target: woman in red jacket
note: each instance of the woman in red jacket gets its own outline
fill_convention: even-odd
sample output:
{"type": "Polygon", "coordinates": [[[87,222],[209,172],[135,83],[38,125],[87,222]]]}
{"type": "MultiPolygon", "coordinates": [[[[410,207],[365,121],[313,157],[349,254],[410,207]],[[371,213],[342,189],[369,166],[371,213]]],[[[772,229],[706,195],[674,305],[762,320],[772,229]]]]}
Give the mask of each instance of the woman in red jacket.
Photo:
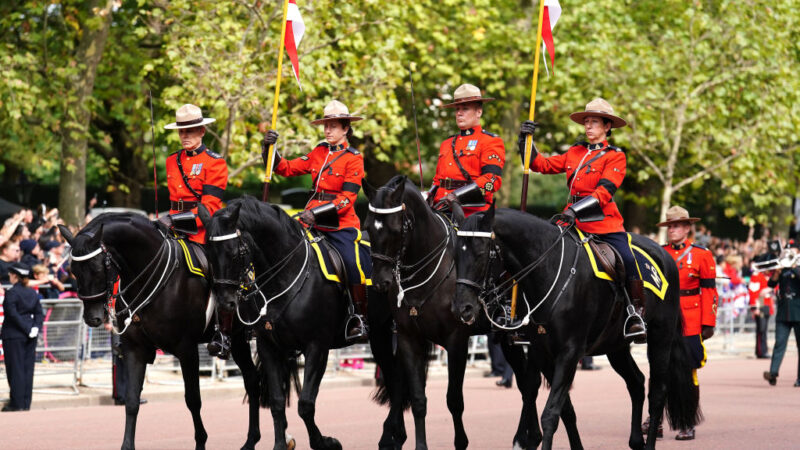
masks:
{"type": "MultiPolygon", "coordinates": [[[[636,343],[646,343],[646,327],[640,315],[643,307],[643,282],[630,245],[630,237],[625,231],[622,217],[612,197],[622,183],[626,172],[626,155],[620,148],[610,145],[607,139],[611,134],[611,129],[627,126],[626,120],[615,115],[612,107],[605,99],[597,98],[588,103],[584,111],[570,114],[571,120],[584,126],[588,142],[577,142],[564,154],[547,157],[540,155],[534,146],[532,150],[530,168],[536,172],[548,174],[566,173],[569,190],[568,204],[563,213],[570,220],[574,221],[577,228],[585,233],[591,233],[614,247],[622,257],[626,271],[628,294],[639,312],[629,314],[625,331],[626,337],[633,337],[636,343]]],[[[537,124],[526,120],[521,126],[518,142],[520,150],[524,154],[526,136],[534,133],[537,124]]]]}
{"type": "MultiPolygon", "coordinates": [[[[348,140],[353,134],[351,123],[363,119],[349,114],[347,106],[334,99],[324,109],[324,117],[313,121],[312,125],[324,125],[325,141],[320,143],[309,154],[293,159],[283,158],[275,151],[275,173],[286,176],[312,175],[312,194],[299,218],[302,223],[324,233],[329,242],[338,250],[344,261],[355,311],[348,322],[347,338],[352,340],[366,334],[363,318],[367,310],[366,285],[370,283],[371,261],[368,254],[359,251],[361,237],[360,221],[355,212],[354,206],[364,175],[364,160],[359,151],[349,145],[348,140]],[[333,228],[324,224],[324,218],[338,215],[338,226],[333,228]]],[[[278,133],[270,129],[262,144],[263,149],[262,156],[266,165],[266,150],[277,142],[278,133]]]]}

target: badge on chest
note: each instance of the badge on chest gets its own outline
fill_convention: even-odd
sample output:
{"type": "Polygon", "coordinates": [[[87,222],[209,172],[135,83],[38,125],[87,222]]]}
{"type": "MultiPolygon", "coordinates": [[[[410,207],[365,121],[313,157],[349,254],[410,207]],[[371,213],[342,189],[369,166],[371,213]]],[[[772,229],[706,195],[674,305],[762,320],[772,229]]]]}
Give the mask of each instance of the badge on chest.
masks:
{"type": "Polygon", "coordinates": [[[466,148],[467,150],[472,151],[476,149],[478,142],[478,140],[469,140],[466,148]]]}
{"type": "Polygon", "coordinates": [[[200,175],[201,171],[202,171],[203,163],[195,163],[197,164],[193,164],[189,175],[192,176],[196,176],[200,175]]]}

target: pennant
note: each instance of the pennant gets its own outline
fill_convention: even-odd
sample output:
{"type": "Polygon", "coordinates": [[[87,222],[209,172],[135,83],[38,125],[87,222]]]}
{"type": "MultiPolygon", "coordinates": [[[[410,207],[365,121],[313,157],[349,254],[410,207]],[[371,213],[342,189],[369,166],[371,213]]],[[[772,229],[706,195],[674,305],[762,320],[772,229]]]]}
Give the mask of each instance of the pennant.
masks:
{"type": "MultiPolygon", "coordinates": [[[[543,16],[542,34],[543,44],[543,51],[546,51],[550,57],[551,61],[551,65],[554,69],[554,44],[552,32],[561,14],[561,7],[558,0],[545,0],[543,16]]],[[[549,71],[547,68],[546,57],[545,59],[545,67],[549,77],[549,71]]]]}
{"type": "Polygon", "coordinates": [[[304,35],[305,27],[301,14],[295,0],[289,0],[287,16],[285,43],[286,51],[291,61],[294,75],[302,91],[302,85],[300,81],[299,65],[297,49],[304,35]]]}

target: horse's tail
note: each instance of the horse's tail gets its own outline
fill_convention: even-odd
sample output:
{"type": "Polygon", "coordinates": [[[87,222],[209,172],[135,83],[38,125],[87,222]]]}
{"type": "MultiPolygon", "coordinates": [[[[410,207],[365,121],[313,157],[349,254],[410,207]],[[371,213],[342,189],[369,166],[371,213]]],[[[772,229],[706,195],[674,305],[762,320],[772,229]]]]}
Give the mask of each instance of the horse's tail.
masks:
{"type": "Polygon", "coordinates": [[[689,350],[682,336],[683,320],[677,320],[677,330],[671,346],[669,358],[669,371],[667,379],[666,411],[670,426],[674,429],[689,429],[702,422],[703,418],[699,403],[698,387],[695,383],[694,369],[690,363],[691,359],[689,350]]]}
{"type": "MultiPolygon", "coordinates": [[[[290,406],[291,388],[291,384],[294,383],[296,393],[299,395],[301,387],[298,371],[297,356],[290,356],[285,359],[284,364],[271,368],[279,371],[280,386],[286,400],[286,406],[290,406]]],[[[264,364],[259,356],[256,357],[256,368],[260,382],[259,402],[261,407],[266,408],[270,408],[270,388],[267,375],[267,372],[270,368],[264,364]]]]}

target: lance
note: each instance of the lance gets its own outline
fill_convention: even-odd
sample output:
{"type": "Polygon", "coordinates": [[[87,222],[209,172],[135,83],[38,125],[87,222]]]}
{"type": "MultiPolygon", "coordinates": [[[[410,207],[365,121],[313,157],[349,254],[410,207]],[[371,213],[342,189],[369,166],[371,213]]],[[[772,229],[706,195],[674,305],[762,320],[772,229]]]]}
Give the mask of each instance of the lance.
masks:
{"type": "MultiPolygon", "coordinates": [[[[539,64],[540,52],[542,44],[542,30],[545,0],[540,0],[537,30],[537,39],[535,49],[534,69],[533,74],[529,114],[529,120],[533,121],[535,114],[535,106],[539,64]]],[[[530,166],[530,162],[533,144],[532,135],[526,135],[525,150],[523,158],[523,175],[520,205],[520,210],[526,212],[530,166]]],[[[515,318],[518,294],[518,285],[515,284],[512,291],[512,298],[511,313],[512,319],[515,318]]]]}
{"type": "Polygon", "coordinates": [[[155,203],[154,210],[156,218],[158,218],[158,206],[157,183],[156,156],[155,146],[154,123],[152,93],[150,89],[148,89],[149,97],[150,115],[151,127],[152,143],[153,165],[154,187],[154,191],[155,203]]]}
{"type": "MultiPolygon", "coordinates": [[[[282,70],[282,64],[286,30],[286,24],[289,0],[284,0],[283,11],[283,19],[281,27],[281,34],[279,50],[277,74],[271,125],[271,130],[276,128],[282,70]]],[[[269,193],[269,187],[273,172],[274,156],[275,152],[274,145],[270,145],[267,152],[267,165],[266,163],[262,200],[264,202],[268,201],[269,193]]]]}
{"type": "Polygon", "coordinates": [[[411,70],[411,66],[409,66],[409,74],[411,90],[412,104],[412,109],[414,118],[414,122],[416,138],[416,143],[418,154],[418,158],[420,181],[420,191],[424,191],[423,171],[421,159],[421,152],[417,121],[417,115],[416,111],[415,102],[413,82],[413,75],[411,70]]]}

